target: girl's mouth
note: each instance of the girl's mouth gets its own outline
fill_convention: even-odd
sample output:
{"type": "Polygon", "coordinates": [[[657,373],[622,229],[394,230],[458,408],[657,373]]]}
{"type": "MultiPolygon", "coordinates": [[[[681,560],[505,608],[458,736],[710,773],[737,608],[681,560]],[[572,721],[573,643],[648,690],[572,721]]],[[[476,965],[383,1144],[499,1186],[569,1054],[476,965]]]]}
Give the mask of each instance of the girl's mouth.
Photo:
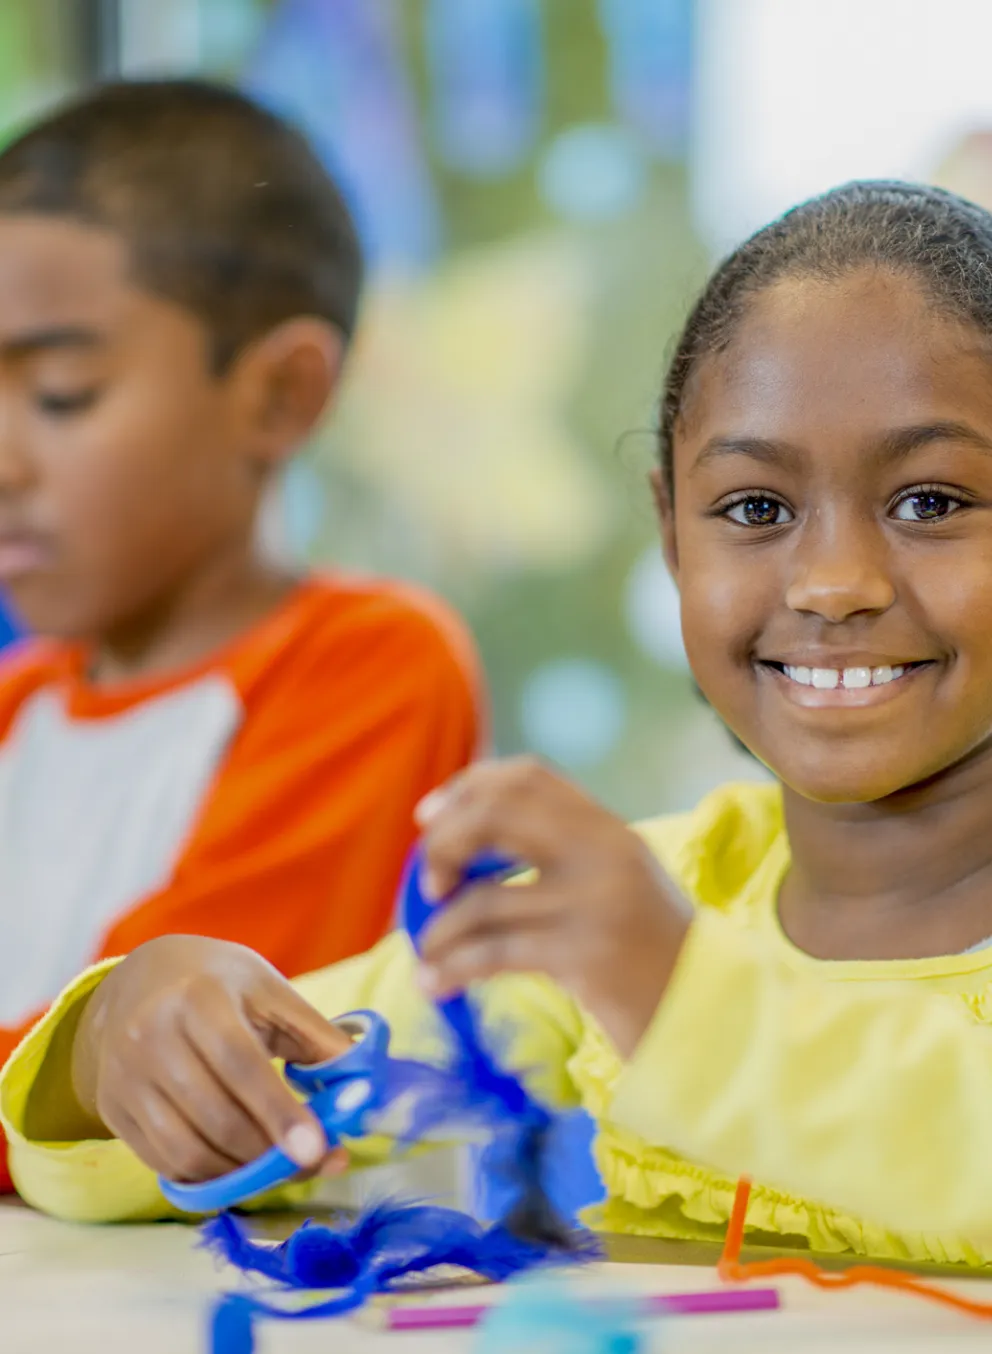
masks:
{"type": "Polygon", "coordinates": [[[915,662],[891,666],[886,665],[874,667],[858,666],[841,668],[794,666],[781,663],[770,662],[763,664],[781,672],[791,681],[802,686],[812,687],[819,690],[830,690],[839,688],[854,690],[883,686],[898,680],[914,669],[928,665],[922,662],[915,662]]]}
{"type": "Polygon", "coordinates": [[[935,666],[930,660],[889,665],[830,667],[794,665],[775,661],[759,660],[756,666],[775,676],[804,704],[866,704],[894,693],[921,670],[935,666]]]}

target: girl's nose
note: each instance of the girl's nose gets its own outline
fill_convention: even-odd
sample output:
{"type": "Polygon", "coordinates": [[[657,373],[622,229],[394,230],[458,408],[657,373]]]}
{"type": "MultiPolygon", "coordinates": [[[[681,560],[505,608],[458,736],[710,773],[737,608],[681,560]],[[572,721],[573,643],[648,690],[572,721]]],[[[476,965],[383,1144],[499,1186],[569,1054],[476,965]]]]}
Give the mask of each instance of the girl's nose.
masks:
{"type": "Polygon", "coordinates": [[[800,545],[793,575],[786,592],[786,604],[794,611],[818,616],[831,623],[840,623],[858,615],[884,612],[894,603],[896,590],[889,570],[884,538],[874,525],[860,524],[857,530],[816,530],[800,545]]]}

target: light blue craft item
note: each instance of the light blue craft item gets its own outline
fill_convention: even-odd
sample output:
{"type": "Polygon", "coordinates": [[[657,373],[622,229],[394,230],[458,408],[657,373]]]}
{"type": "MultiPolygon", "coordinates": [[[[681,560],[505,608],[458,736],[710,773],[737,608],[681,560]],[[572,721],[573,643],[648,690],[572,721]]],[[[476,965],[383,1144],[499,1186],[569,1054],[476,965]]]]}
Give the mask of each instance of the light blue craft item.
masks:
{"type": "Polygon", "coordinates": [[[502,1300],[487,1313],[474,1344],[473,1354],[639,1354],[647,1348],[639,1328],[635,1304],[621,1299],[589,1301],[583,1299],[566,1281],[542,1276],[510,1284],[502,1300]]]}

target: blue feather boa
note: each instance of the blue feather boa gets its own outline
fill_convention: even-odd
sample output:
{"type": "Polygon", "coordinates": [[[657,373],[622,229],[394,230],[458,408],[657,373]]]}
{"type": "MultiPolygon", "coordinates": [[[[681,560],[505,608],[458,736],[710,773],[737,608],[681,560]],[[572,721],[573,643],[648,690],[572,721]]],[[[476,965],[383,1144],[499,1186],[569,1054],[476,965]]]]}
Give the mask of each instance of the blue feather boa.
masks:
{"type": "Polygon", "coordinates": [[[539,1267],[566,1261],[574,1263],[600,1258],[601,1252],[595,1236],[585,1229],[573,1228],[568,1249],[525,1240],[501,1222],[485,1227],[460,1211],[416,1202],[384,1201],[370,1208],[348,1226],[332,1227],[307,1220],[284,1242],[276,1246],[252,1240],[245,1223],[227,1212],[205,1223],[201,1231],[203,1243],[211,1252],[245,1272],[259,1275],[276,1286],[268,1299],[246,1293],[226,1295],[215,1307],[211,1321],[211,1354],[253,1354],[254,1324],[259,1317],[300,1320],[340,1316],[357,1309],[375,1294],[389,1292],[399,1280],[444,1266],[466,1270],[495,1283],[539,1267]],[[279,1301],[280,1291],[331,1289],[335,1296],[307,1307],[289,1306],[279,1301]]]}
{"type": "Polygon", "coordinates": [[[211,1318],[211,1354],[252,1354],[256,1319],[305,1320],[343,1315],[363,1305],[370,1297],[394,1289],[398,1281],[444,1266],[459,1267],[494,1283],[543,1266],[600,1258],[597,1238],[575,1220],[579,1208],[603,1195],[592,1161],[593,1122],[581,1110],[558,1115],[533,1098],[520,1078],[503,1069],[482,1038],[475,1010],[466,1002],[455,1011],[451,1059],[447,1070],[450,1093],[420,1103],[403,1143],[407,1146],[469,1111],[489,1125],[489,1143],[476,1158],[477,1191],[489,1199],[491,1224],[485,1226],[465,1213],[420,1202],[384,1201],[364,1212],[351,1225],[332,1227],[308,1221],[278,1247],[253,1240],[243,1223],[227,1212],[204,1224],[202,1241],[217,1257],[274,1285],[269,1295],[231,1294],[218,1301],[211,1318]],[[285,1302],[285,1294],[293,1290],[329,1290],[333,1296],[304,1308],[285,1302]]]}
{"type": "MultiPolygon", "coordinates": [[[[408,1147],[437,1131],[469,1122],[485,1125],[489,1144],[475,1157],[477,1192],[492,1223],[486,1227],[464,1213],[419,1202],[384,1202],[363,1213],[352,1226],[334,1228],[307,1222],[278,1248],[254,1242],[240,1223],[227,1213],[205,1224],[203,1236],[208,1247],[241,1270],[261,1276],[276,1287],[269,1299],[243,1293],[223,1298],[214,1309],[211,1330],[212,1354],[253,1354],[255,1319],[264,1316],[295,1320],[337,1316],[356,1309],[375,1294],[390,1291],[400,1280],[444,1266],[455,1266],[496,1282],[542,1266],[584,1261],[601,1255],[595,1236],[576,1222],[580,1208],[602,1198],[602,1187],[592,1159],[594,1124],[581,1110],[558,1115],[531,1095],[521,1078],[503,1066],[496,1043],[484,1037],[478,1013],[469,998],[462,994],[438,1004],[438,1013],[449,1031],[448,1065],[431,1078],[431,1095],[417,1097],[400,1146],[408,1147]],[[302,1289],[331,1291],[332,1297],[305,1308],[279,1302],[279,1294],[302,1289]]],[[[401,894],[401,917],[415,947],[433,912],[420,891],[418,855],[413,855],[401,894]]],[[[479,857],[466,872],[466,882],[505,875],[509,863],[497,857],[479,857]]]]}

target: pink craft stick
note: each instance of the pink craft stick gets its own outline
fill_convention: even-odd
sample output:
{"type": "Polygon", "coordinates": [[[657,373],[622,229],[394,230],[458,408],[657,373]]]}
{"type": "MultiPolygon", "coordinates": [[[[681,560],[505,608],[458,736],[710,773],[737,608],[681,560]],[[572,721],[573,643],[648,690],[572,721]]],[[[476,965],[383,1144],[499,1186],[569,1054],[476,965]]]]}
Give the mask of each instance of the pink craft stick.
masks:
{"type": "MultiPolygon", "coordinates": [[[[728,1289],[650,1296],[639,1301],[644,1315],[703,1315],[774,1310],[780,1307],[779,1292],[774,1288],[728,1289]]],[[[427,1331],[471,1327],[477,1325],[491,1308],[484,1305],[460,1306],[400,1306],[388,1309],[387,1328],[396,1331],[427,1331]]]]}

